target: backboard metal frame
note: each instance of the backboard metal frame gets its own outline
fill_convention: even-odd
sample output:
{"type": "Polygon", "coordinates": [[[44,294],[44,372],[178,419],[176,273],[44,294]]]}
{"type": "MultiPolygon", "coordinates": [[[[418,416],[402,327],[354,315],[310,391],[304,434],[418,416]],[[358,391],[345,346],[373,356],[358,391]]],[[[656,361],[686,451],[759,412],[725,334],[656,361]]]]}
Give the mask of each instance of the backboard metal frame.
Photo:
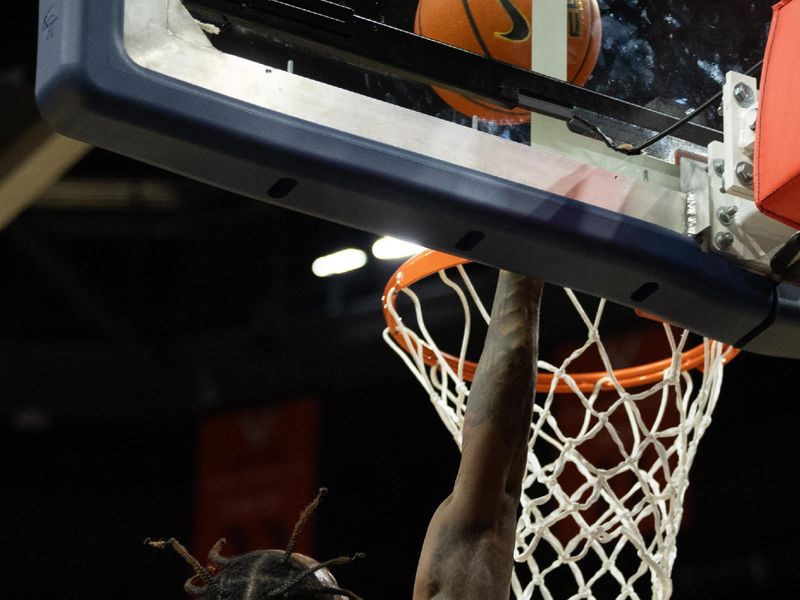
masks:
{"type": "MultiPolygon", "coordinates": [[[[679,121],[676,117],[562,81],[562,77],[545,75],[491,59],[360,16],[354,10],[327,0],[261,0],[249,3],[236,0],[181,0],[195,17],[221,27],[233,25],[248,32],[251,37],[278,37],[290,43],[370,69],[478,96],[485,100],[512,108],[526,108],[551,117],[570,121],[577,111],[598,113],[635,126],[628,133],[639,134],[640,129],[659,131],[666,129],[679,121]]],[[[673,135],[702,146],[722,139],[721,132],[690,121],[673,135]]],[[[566,23],[566,4],[559,10],[548,8],[540,19],[534,19],[534,33],[548,26],[550,38],[559,29],[550,26],[549,17],[563,16],[566,23]]],[[[538,14],[545,2],[533,2],[534,11],[538,14]]]]}
{"type": "Polygon", "coordinates": [[[800,289],[747,270],[703,249],[687,233],[687,194],[681,191],[678,167],[647,157],[600,159],[606,154],[599,143],[569,133],[562,124],[546,144],[562,148],[558,152],[544,145],[526,146],[217,51],[178,0],[40,0],[40,40],[36,95],[44,117],[63,134],[250,197],[382,235],[389,234],[490,265],[533,274],[547,280],[652,313],[701,334],[768,354],[800,357],[800,345],[793,342],[800,327],[800,289]]]}

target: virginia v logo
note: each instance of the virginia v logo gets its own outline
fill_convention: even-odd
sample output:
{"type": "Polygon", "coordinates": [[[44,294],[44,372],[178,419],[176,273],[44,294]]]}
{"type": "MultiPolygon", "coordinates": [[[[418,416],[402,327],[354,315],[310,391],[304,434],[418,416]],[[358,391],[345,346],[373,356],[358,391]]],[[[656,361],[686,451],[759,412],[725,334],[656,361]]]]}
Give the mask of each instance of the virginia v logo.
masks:
{"type": "Polygon", "coordinates": [[[514,4],[511,0],[498,0],[504,10],[508,15],[512,22],[512,26],[510,30],[506,32],[496,32],[495,35],[512,42],[521,42],[527,40],[530,35],[531,31],[530,25],[528,20],[514,4]]]}

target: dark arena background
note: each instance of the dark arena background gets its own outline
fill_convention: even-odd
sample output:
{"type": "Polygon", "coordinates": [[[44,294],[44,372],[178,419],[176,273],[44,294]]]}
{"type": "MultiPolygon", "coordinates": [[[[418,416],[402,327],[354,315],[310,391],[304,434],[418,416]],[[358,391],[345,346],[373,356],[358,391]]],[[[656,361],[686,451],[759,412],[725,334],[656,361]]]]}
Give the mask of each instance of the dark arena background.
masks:
{"type": "MultiPolygon", "coordinates": [[[[93,150],[0,230],[0,465],[4,547],[2,598],[180,598],[189,570],[177,557],[144,547],[145,537],[177,537],[202,557],[218,537],[228,537],[228,553],[286,544],[297,515],[323,484],[331,492],[303,537],[300,549],[321,559],[363,551],[368,558],[336,570],[340,583],[368,600],[410,599],[418,552],[431,514],[450,489],[458,463],[457,450],[412,376],[382,341],[381,290],[398,263],[371,260],[363,270],[320,280],[309,269],[315,257],[346,247],[368,249],[376,237],[235,196],[101,150],[93,150]]],[[[744,354],[728,367],[720,402],[693,469],[674,576],[676,599],[761,598],[794,589],[797,484],[796,363],[744,354]]],[[[767,35],[770,2],[601,0],[605,38],[593,88],[680,114],[715,93],[725,70],[746,68],[757,61],[767,35]]],[[[0,190],[26,154],[29,131],[42,126],[33,99],[38,3],[28,0],[4,4],[5,34],[0,42],[0,190]]],[[[349,2],[367,16],[384,15],[389,23],[411,29],[415,1],[349,2]]],[[[543,353],[561,342],[554,333],[569,331],[557,290],[549,290],[544,315],[543,353]]],[[[387,96],[417,93],[412,88],[375,79],[364,92],[387,96]]],[[[439,310],[436,318],[443,329],[458,325],[457,311],[439,310]]],[[[416,101],[439,113],[450,110],[430,93],[416,101]]],[[[483,296],[491,294],[492,272],[480,271],[476,276],[483,296]]]]}

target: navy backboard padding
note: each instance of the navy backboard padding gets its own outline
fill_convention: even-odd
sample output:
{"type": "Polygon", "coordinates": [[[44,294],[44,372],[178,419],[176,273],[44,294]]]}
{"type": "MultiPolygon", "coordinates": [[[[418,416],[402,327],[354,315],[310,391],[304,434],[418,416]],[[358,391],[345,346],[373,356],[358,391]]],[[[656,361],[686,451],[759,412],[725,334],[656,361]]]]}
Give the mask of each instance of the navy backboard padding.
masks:
{"type": "Polygon", "coordinates": [[[796,289],[750,272],[702,250],[694,240],[646,222],[498,178],[254,106],[150,71],[135,64],[124,51],[122,33],[124,0],[41,0],[37,99],[43,115],[60,133],[246,196],[378,234],[389,234],[486,264],[522,272],[648,312],[704,335],[770,355],[800,357],[800,303],[796,289]],[[276,183],[289,177],[298,183],[285,194],[268,193],[276,183]]]}

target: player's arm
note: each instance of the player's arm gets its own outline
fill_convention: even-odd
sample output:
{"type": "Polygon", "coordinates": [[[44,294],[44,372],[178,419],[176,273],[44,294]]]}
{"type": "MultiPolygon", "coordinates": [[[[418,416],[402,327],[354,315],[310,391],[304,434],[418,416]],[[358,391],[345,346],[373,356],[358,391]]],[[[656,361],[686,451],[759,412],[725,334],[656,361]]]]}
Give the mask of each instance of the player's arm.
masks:
{"type": "Polygon", "coordinates": [[[423,545],[414,592],[414,600],[508,600],[517,510],[525,466],[535,383],[539,311],[542,283],[531,278],[502,271],[499,277],[492,312],[492,319],[470,393],[464,422],[461,464],[452,494],[440,506],[432,519],[423,545]]]}

